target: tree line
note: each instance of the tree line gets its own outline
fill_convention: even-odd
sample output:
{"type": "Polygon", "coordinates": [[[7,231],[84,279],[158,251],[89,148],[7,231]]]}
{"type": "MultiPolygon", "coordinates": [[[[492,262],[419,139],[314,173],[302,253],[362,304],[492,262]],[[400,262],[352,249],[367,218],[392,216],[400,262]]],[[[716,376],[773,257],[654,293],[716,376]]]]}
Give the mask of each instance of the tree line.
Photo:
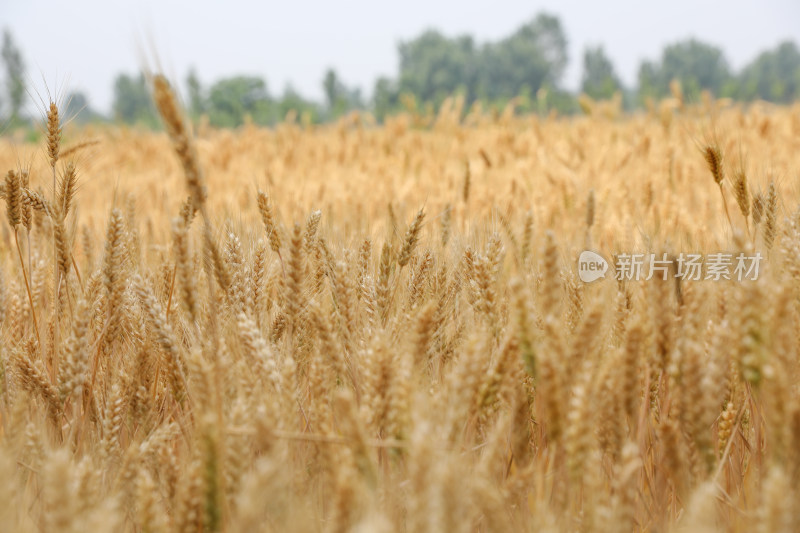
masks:
{"type": "MultiPolygon", "coordinates": [[[[512,98],[519,112],[558,110],[561,114],[579,111],[579,93],[595,99],[608,99],[619,93],[627,109],[634,109],[669,95],[672,80],[680,81],[685,99],[697,102],[702,91],[744,102],[762,100],[784,104],[800,99],[800,52],[795,42],[786,41],[760,54],[738,72],[734,72],[721,48],[692,38],[666,46],[657,60],[644,60],[639,67],[636,86],[625,88],[603,46],[588,47],[582,54],[582,79],[577,94],[563,88],[563,76],[568,63],[567,37],[559,18],[542,12],[508,36],[493,42],[479,43],[470,35],[450,37],[432,29],[398,45],[399,69],[395,77],[377,78],[370,99],[345,83],[334,69],[327,70],[322,80],[324,103],[305,98],[289,85],[279,94],[272,94],[265,79],[257,76],[231,76],[204,86],[193,68],[187,73],[182,89],[190,115],[198,120],[204,117],[214,127],[234,127],[250,122],[259,125],[274,125],[292,112],[312,123],[331,121],[353,110],[368,110],[379,119],[410,106],[436,110],[448,96],[461,95],[467,107],[477,103],[487,108],[503,108],[512,98]]],[[[78,92],[67,95],[67,114],[79,122],[110,120],[157,128],[157,120],[144,75],[120,73],[113,82],[112,117],[105,117],[93,110],[85,94],[78,92]]],[[[8,28],[3,32],[2,55],[6,91],[0,91],[0,124],[21,125],[27,121],[22,112],[26,96],[24,59],[8,28]]]]}

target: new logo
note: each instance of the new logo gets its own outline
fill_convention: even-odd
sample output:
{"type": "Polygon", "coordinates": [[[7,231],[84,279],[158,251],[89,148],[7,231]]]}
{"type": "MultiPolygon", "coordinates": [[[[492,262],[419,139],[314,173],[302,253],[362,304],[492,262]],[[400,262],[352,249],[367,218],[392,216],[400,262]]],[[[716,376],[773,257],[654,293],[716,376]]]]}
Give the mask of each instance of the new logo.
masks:
{"type": "Polygon", "coordinates": [[[595,252],[588,250],[584,250],[580,255],[578,261],[578,271],[579,277],[583,282],[588,283],[592,282],[604,277],[609,267],[608,263],[602,256],[595,252]]]}

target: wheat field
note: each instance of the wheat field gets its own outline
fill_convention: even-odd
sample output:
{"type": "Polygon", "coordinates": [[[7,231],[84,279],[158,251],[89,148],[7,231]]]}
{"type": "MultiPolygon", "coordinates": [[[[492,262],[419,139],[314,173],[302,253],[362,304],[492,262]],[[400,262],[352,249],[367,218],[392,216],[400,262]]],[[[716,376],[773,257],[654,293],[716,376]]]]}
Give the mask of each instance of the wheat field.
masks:
{"type": "Polygon", "coordinates": [[[152,91],[166,128],[163,134],[109,127],[69,130],[55,103],[45,110],[42,143],[0,142],[1,195],[8,213],[0,234],[0,531],[275,531],[373,532],[616,531],[800,531],[800,390],[800,197],[800,107],[736,106],[710,99],[689,106],[678,95],[645,113],[623,116],[613,104],[582,101],[585,116],[566,118],[462,111],[461,102],[449,99],[436,116],[402,113],[378,127],[367,116],[352,115],[331,126],[303,126],[291,117],[274,129],[213,130],[201,124],[192,132],[166,79],[155,76],[152,91]],[[624,254],[667,254],[671,279],[580,281],[577,258],[582,250],[594,250],[610,261],[624,254]],[[674,259],[685,253],[760,253],[764,258],[756,280],[680,280],[674,259]]]}

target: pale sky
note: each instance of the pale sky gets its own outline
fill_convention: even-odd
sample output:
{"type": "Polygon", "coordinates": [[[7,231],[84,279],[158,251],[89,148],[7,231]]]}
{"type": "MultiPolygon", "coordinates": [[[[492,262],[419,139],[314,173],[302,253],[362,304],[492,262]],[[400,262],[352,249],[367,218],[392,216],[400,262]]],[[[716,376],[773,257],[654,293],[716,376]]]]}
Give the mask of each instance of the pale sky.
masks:
{"type": "Polygon", "coordinates": [[[361,87],[365,95],[371,95],[374,81],[380,75],[396,76],[398,65],[397,42],[413,38],[426,29],[435,27],[449,36],[469,33],[480,42],[502,38],[543,10],[559,17],[569,41],[570,62],[563,85],[574,90],[579,85],[583,48],[602,43],[626,85],[634,84],[641,59],[658,59],[663,46],[692,36],[721,47],[735,70],[766,49],[790,38],[800,45],[800,0],[672,0],[668,3],[639,0],[578,0],[544,1],[498,0],[487,2],[416,0],[385,2],[374,0],[296,0],[249,2],[242,0],[213,1],[141,0],[0,0],[0,26],[10,28],[25,57],[29,79],[37,89],[68,81],[68,88],[86,92],[93,107],[105,113],[110,110],[113,78],[120,72],[137,73],[143,48],[148,54],[152,43],[167,74],[183,81],[190,66],[194,64],[204,85],[226,75],[249,74],[265,78],[272,96],[281,93],[288,82],[306,96],[322,100],[321,82],[326,68],[334,67],[347,85],[361,87]]]}

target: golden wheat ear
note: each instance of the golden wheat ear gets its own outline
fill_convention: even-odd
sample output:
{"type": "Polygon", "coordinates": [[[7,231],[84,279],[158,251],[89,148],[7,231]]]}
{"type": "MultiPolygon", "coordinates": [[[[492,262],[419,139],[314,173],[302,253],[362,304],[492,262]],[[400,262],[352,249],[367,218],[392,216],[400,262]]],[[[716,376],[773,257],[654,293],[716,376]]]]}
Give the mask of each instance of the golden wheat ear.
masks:
{"type": "Polygon", "coordinates": [[[166,130],[173,144],[174,149],[182,165],[193,204],[194,209],[203,209],[207,196],[204,179],[192,135],[190,131],[178,104],[174,91],[165,76],[158,74],[153,77],[153,98],[166,130]]]}
{"type": "Polygon", "coordinates": [[[402,247],[398,257],[397,262],[400,267],[404,267],[410,260],[419,239],[419,235],[425,215],[424,209],[420,209],[406,233],[402,247]]]}
{"type": "Polygon", "coordinates": [[[733,186],[735,199],[742,215],[745,219],[748,233],[750,229],[750,223],[749,218],[751,211],[751,198],[748,183],[747,174],[744,161],[740,159],[739,165],[734,172],[733,177],[733,186]]]}
{"type": "Polygon", "coordinates": [[[703,151],[703,155],[714,182],[718,185],[722,199],[724,211],[732,232],[735,230],[728,210],[723,183],[725,177],[723,167],[723,157],[722,152],[718,145],[714,144],[708,144],[703,151]]]}

